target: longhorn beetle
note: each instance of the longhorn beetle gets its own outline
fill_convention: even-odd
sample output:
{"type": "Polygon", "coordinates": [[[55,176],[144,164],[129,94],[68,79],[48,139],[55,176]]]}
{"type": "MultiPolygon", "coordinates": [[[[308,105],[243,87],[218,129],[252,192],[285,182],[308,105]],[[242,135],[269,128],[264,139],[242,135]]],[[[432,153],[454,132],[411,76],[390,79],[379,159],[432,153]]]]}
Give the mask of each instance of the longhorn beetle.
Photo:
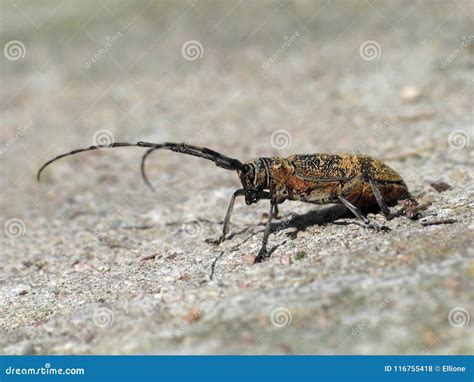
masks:
{"type": "Polygon", "coordinates": [[[361,209],[378,208],[387,219],[404,214],[410,217],[415,217],[417,213],[408,213],[410,208],[418,204],[411,198],[404,180],[399,174],[381,161],[367,156],[347,154],[325,154],[293,155],[286,158],[276,157],[261,157],[243,163],[236,159],[228,157],[210,149],[181,143],[159,143],[139,142],[135,143],[116,142],[109,145],[96,145],[62,154],[46,162],[39,170],[37,176],[39,182],[43,170],[54,161],[67,156],[97,149],[135,146],[149,148],[142,157],[141,166],[142,176],[147,185],[153,189],[145,173],[145,160],[155,150],[164,149],[213,161],[217,166],[229,170],[237,171],[242,186],[233,193],[224,220],[222,234],[216,242],[218,244],[225,240],[229,229],[230,220],[236,197],[244,195],[247,206],[256,203],[262,199],[269,199],[270,209],[263,236],[261,248],[255,259],[259,263],[269,256],[267,249],[268,240],[272,218],[278,214],[278,205],[289,200],[320,204],[338,203],[343,205],[362,221],[363,226],[378,231],[389,229],[371,221],[362,213],[361,209]],[[395,215],[390,212],[388,206],[393,206],[401,199],[406,199],[405,206],[395,215]]]}

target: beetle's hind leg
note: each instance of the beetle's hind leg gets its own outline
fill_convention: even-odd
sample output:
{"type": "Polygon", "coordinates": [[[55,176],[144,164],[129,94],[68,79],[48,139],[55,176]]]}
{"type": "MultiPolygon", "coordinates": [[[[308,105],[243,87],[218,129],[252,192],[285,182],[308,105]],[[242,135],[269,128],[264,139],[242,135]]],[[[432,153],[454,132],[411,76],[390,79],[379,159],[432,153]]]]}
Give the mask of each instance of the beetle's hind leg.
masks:
{"type": "Polygon", "coordinates": [[[376,182],[373,178],[369,176],[368,181],[371,187],[374,196],[379,206],[382,213],[388,221],[396,217],[405,216],[409,218],[409,219],[416,220],[420,217],[419,208],[418,202],[409,195],[409,193],[404,205],[399,211],[395,213],[391,213],[388,207],[377,186],[376,182]]]}
{"type": "Polygon", "coordinates": [[[338,200],[347,208],[358,218],[363,222],[364,227],[368,228],[373,229],[378,232],[383,231],[387,231],[391,230],[389,228],[385,226],[381,226],[378,224],[370,220],[365,216],[363,214],[357,207],[348,201],[348,200],[341,196],[337,196],[338,200]]]}
{"type": "Polygon", "coordinates": [[[382,213],[385,217],[387,220],[391,220],[394,217],[390,211],[380,191],[377,186],[376,182],[373,178],[369,176],[368,179],[373,194],[379,206],[382,213]]]}

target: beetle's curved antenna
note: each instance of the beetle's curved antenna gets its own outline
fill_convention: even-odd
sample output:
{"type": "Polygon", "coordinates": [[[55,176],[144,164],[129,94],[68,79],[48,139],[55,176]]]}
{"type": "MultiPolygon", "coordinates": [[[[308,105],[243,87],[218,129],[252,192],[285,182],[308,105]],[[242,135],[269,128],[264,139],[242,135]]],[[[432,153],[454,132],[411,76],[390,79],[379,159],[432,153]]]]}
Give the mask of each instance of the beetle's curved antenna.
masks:
{"type": "MultiPolygon", "coordinates": [[[[39,170],[37,174],[37,180],[40,181],[41,174],[46,167],[52,163],[64,157],[88,151],[100,149],[122,147],[128,147],[132,146],[149,148],[148,153],[154,150],[163,149],[207,159],[212,161],[219,167],[230,170],[245,170],[245,165],[236,159],[228,157],[210,149],[181,143],[174,143],[168,142],[160,144],[140,141],[136,143],[117,142],[107,145],[97,145],[82,149],[78,149],[55,157],[44,164],[39,170]]],[[[153,188],[149,182],[146,183],[152,188],[153,188]]]]}
{"type": "Polygon", "coordinates": [[[141,167],[140,165],[141,175],[143,180],[148,187],[153,191],[155,191],[155,189],[149,180],[146,174],[145,169],[145,163],[146,159],[152,152],[156,150],[155,148],[149,148],[142,157],[141,160],[141,167]]]}
{"type": "MultiPolygon", "coordinates": [[[[164,148],[177,152],[184,152],[181,147],[184,147],[188,150],[185,153],[207,159],[213,160],[217,166],[231,170],[244,170],[245,166],[244,164],[237,160],[223,155],[213,150],[186,144],[175,144],[167,143],[166,145],[175,145],[180,147],[163,147],[160,143],[148,149],[142,157],[140,167],[142,178],[146,185],[153,191],[155,191],[155,189],[147,177],[145,169],[145,163],[146,159],[153,151],[164,148]],[[209,156],[215,157],[213,159],[209,156]]],[[[146,142],[139,142],[141,147],[151,147],[143,145],[146,142]]]]}

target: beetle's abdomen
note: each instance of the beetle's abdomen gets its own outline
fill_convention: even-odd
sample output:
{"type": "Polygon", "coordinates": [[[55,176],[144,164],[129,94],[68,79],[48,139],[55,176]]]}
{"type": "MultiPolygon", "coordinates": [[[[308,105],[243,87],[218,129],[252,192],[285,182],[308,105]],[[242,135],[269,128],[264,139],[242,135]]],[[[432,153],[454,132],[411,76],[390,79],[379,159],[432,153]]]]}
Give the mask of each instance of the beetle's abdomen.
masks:
{"type": "MultiPolygon", "coordinates": [[[[377,187],[387,205],[392,206],[396,204],[400,200],[408,198],[410,196],[407,187],[403,181],[400,183],[395,183],[385,184],[377,183],[377,187]]],[[[347,198],[350,202],[361,208],[367,208],[378,205],[368,182],[363,182],[360,186],[348,195],[347,198]]]]}
{"type": "Polygon", "coordinates": [[[329,193],[340,195],[347,189],[345,185],[356,183],[352,189],[345,197],[354,204],[362,208],[376,205],[376,201],[367,177],[372,177],[376,182],[381,193],[387,204],[394,205],[398,200],[409,197],[408,189],[402,178],[397,172],[381,161],[367,156],[348,154],[314,154],[312,155],[293,155],[288,158],[289,163],[294,167],[295,174],[294,184],[290,185],[292,190],[297,190],[298,195],[293,198],[298,199],[302,193],[316,191],[323,194],[329,193]]]}
{"type": "MultiPolygon", "coordinates": [[[[388,205],[392,205],[396,204],[398,200],[405,199],[410,196],[409,195],[408,189],[402,177],[393,169],[384,163],[377,159],[365,156],[359,156],[358,158],[360,163],[361,173],[371,177],[376,181],[376,184],[383,198],[388,205]]],[[[373,194],[369,181],[364,181],[361,185],[359,192],[354,192],[351,198],[355,204],[362,208],[371,206],[377,203],[373,194]]]]}

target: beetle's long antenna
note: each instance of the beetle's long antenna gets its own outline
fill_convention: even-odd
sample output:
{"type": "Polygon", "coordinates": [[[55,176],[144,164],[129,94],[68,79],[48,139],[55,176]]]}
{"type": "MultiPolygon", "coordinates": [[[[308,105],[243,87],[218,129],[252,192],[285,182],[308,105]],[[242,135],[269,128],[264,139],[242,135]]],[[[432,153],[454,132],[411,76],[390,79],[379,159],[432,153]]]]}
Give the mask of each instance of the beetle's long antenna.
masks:
{"type": "Polygon", "coordinates": [[[137,144],[127,143],[115,142],[117,143],[113,143],[106,145],[97,145],[91,146],[87,148],[81,149],[77,149],[64,154],[59,155],[55,157],[43,164],[43,165],[39,170],[37,174],[37,180],[40,181],[40,178],[41,174],[46,167],[52,163],[64,157],[80,153],[82,152],[95,150],[105,148],[123,147],[132,146],[137,146],[137,144]]]}
{"type": "Polygon", "coordinates": [[[191,155],[213,160],[219,168],[220,167],[231,170],[243,170],[245,165],[236,159],[230,158],[210,149],[186,144],[176,144],[172,143],[158,144],[151,144],[144,142],[139,142],[138,144],[143,147],[151,147],[142,157],[140,166],[142,178],[146,185],[153,191],[155,191],[155,189],[147,177],[145,169],[145,162],[148,156],[154,151],[162,148],[191,155]]]}
{"type": "Polygon", "coordinates": [[[149,180],[146,174],[145,169],[145,163],[146,159],[152,152],[156,150],[156,148],[152,148],[148,150],[147,150],[145,154],[142,156],[140,169],[141,171],[142,178],[146,185],[153,191],[155,191],[155,189],[149,180]]]}
{"type": "MultiPolygon", "coordinates": [[[[198,157],[211,160],[219,167],[230,170],[244,170],[245,166],[239,160],[225,156],[211,149],[199,147],[182,143],[170,143],[170,142],[159,144],[139,141],[141,142],[131,143],[117,142],[107,145],[97,145],[82,149],[78,149],[58,156],[46,162],[39,170],[37,176],[38,181],[40,181],[40,177],[43,170],[50,164],[61,158],[83,152],[106,148],[125,147],[135,146],[138,147],[146,147],[150,148],[146,154],[148,154],[152,151],[158,149],[165,149],[198,157]]],[[[147,183],[151,188],[151,185],[145,177],[147,183]]]]}

